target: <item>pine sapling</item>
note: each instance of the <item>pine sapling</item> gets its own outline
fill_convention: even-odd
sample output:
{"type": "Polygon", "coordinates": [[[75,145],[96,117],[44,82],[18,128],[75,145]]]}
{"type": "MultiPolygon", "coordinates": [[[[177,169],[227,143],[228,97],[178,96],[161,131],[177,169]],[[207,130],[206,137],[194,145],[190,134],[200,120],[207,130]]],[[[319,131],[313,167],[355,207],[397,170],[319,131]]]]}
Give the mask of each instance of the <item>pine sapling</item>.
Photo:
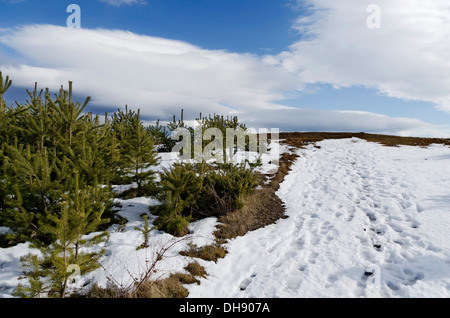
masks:
{"type": "Polygon", "coordinates": [[[3,78],[2,72],[0,70],[0,103],[3,103],[3,94],[8,90],[12,83],[12,82],[9,78],[9,76],[5,76],[7,77],[4,79],[3,78]]]}
{"type": "Polygon", "coordinates": [[[135,227],[135,230],[141,231],[144,237],[144,241],[141,245],[136,248],[137,250],[147,248],[149,247],[149,240],[150,232],[155,229],[157,228],[155,227],[150,227],[148,221],[148,215],[146,214],[143,216],[144,220],[144,226],[143,228],[135,227]]]}

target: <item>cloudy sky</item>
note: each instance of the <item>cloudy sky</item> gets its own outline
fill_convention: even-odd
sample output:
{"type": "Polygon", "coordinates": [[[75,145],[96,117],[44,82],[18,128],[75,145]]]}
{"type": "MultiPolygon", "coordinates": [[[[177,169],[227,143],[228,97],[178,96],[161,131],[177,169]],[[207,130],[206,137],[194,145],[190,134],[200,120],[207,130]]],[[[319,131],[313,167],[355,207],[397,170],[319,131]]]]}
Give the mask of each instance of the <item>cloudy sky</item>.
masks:
{"type": "Polygon", "coordinates": [[[169,120],[183,108],[188,118],[203,114],[237,115],[252,128],[278,128],[282,131],[358,131],[406,135],[450,137],[450,2],[446,0],[176,0],[0,0],[0,70],[13,79],[13,87],[5,98],[9,103],[26,101],[25,89],[33,88],[36,81],[40,87],[56,90],[70,80],[80,101],[89,95],[93,97],[88,110],[100,114],[125,107],[140,108],[146,120],[169,120]],[[80,29],[68,27],[67,21],[73,12],[67,12],[67,7],[74,3],[81,8],[80,29]]]}

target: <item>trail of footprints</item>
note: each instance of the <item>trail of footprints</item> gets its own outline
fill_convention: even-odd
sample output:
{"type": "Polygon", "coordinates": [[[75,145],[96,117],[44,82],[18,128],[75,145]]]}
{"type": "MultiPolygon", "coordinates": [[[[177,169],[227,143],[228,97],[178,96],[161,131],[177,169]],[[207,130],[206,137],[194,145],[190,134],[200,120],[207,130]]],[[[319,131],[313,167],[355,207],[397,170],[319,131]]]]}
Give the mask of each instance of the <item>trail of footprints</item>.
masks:
{"type": "MultiPolygon", "coordinates": [[[[402,251],[414,246],[415,251],[422,249],[421,254],[427,250],[421,240],[420,236],[413,232],[420,227],[420,223],[413,217],[418,213],[423,212],[423,208],[413,202],[413,198],[408,194],[403,191],[398,199],[398,209],[391,205],[383,205],[382,200],[382,192],[384,189],[401,188],[407,188],[406,183],[399,183],[396,178],[391,178],[389,185],[383,186],[383,179],[372,176],[370,178],[362,178],[362,198],[371,208],[360,209],[366,214],[368,221],[368,227],[363,230],[368,234],[369,240],[365,240],[361,239],[361,244],[374,250],[381,253],[387,250],[389,251],[384,257],[384,264],[376,265],[373,269],[365,271],[357,285],[356,292],[361,296],[365,296],[365,289],[368,283],[372,283],[372,279],[377,275],[377,279],[381,280],[380,284],[385,284],[393,294],[401,293],[401,286],[410,286],[415,284],[419,280],[424,279],[425,275],[419,271],[415,271],[407,266],[408,262],[402,254],[402,251]],[[367,180],[372,180],[373,177],[377,185],[375,189],[369,184],[367,180]],[[383,275],[374,272],[377,270],[383,272],[383,275]],[[388,232],[390,233],[389,238],[386,238],[388,232]],[[396,253],[399,248],[400,252],[396,253]]],[[[362,172],[366,175],[369,171],[365,170],[362,172]]],[[[367,258],[370,260],[369,253],[367,258]]]]}
{"type": "MultiPolygon", "coordinates": [[[[341,197],[346,203],[353,202],[349,205],[337,204],[334,217],[351,223],[357,214],[364,213],[367,218],[367,226],[360,237],[361,247],[369,263],[373,264],[373,268],[361,268],[361,279],[356,282],[355,296],[366,296],[367,287],[374,283],[375,278],[381,279],[380,285],[389,288],[380,290],[381,296],[388,296],[392,294],[401,293],[402,286],[410,286],[425,278],[424,274],[411,267],[401,251],[412,247],[421,254],[431,251],[438,251],[432,246],[426,246],[414,232],[421,224],[416,219],[417,214],[424,211],[423,207],[415,203],[413,197],[402,190],[407,190],[408,185],[393,176],[386,185],[386,179],[373,173],[370,169],[360,166],[355,158],[347,167],[338,166],[337,170],[345,169],[346,179],[341,181],[345,186],[356,185],[356,191],[347,193],[346,197],[341,197]],[[394,206],[383,203],[383,194],[391,188],[400,189],[401,197],[397,199],[398,207],[396,211],[394,206]],[[377,263],[373,252],[380,253],[384,256],[384,263],[377,263]]],[[[291,289],[299,288],[302,279],[302,275],[307,273],[309,267],[317,264],[319,256],[314,247],[331,242],[339,232],[329,220],[321,221],[318,212],[312,212],[306,215],[302,214],[297,217],[300,228],[306,227],[305,235],[293,241],[297,251],[303,255],[301,263],[298,257],[294,260],[290,277],[299,277],[286,283],[286,288],[291,289]]],[[[311,191],[305,192],[303,207],[309,206],[314,200],[317,211],[322,208],[321,195],[330,193],[325,181],[316,179],[310,182],[311,191]]],[[[330,287],[340,279],[338,274],[329,274],[324,279],[324,288],[330,287]]],[[[239,289],[244,292],[257,275],[253,274],[241,282],[239,289]]],[[[311,172],[318,168],[310,165],[306,168],[311,172]]],[[[287,259],[293,256],[288,253],[282,258],[287,259]]],[[[277,262],[273,267],[280,267],[277,262]]],[[[352,154],[356,159],[358,154],[352,154]]]]}

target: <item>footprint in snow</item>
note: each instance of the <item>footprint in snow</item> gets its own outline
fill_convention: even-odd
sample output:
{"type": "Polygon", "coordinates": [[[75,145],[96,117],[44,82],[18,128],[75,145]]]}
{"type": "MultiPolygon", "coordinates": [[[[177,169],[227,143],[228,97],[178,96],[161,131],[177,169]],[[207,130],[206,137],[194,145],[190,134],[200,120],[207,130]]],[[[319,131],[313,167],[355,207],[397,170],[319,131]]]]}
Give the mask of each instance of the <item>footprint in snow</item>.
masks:
{"type": "MultiPolygon", "coordinates": [[[[380,229],[370,228],[369,230],[373,232],[378,235],[383,236],[385,232],[385,230],[384,229],[380,229]]],[[[366,229],[363,230],[366,231],[366,229]]]]}
{"type": "Polygon", "coordinates": [[[394,291],[398,291],[400,289],[398,285],[391,281],[390,281],[386,283],[389,288],[394,291]]]}
{"type": "Polygon", "coordinates": [[[403,199],[408,200],[410,200],[410,195],[406,193],[403,193],[401,194],[403,199]]]}
{"type": "Polygon", "coordinates": [[[416,229],[420,227],[420,222],[419,222],[416,220],[412,219],[411,222],[411,228],[416,229]]]}
{"type": "Polygon", "coordinates": [[[328,276],[327,281],[328,282],[325,286],[325,288],[329,288],[330,287],[338,280],[338,276],[333,274],[328,276]]]}
{"type": "Polygon", "coordinates": [[[421,272],[414,273],[413,271],[407,268],[403,270],[403,272],[406,276],[407,274],[407,283],[406,281],[405,285],[411,285],[415,284],[418,280],[423,280],[425,277],[425,275],[421,272]]]}
{"type": "Polygon", "coordinates": [[[323,235],[327,234],[329,231],[333,229],[333,225],[328,221],[325,221],[320,227],[320,233],[323,235]]]}
{"type": "Polygon", "coordinates": [[[402,200],[401,205],[403,209],[404,210],[405,210],[409,209],[412,205],[412,203],[408,201],[403,201],[402,200]]]}
{"type": "Polygon", "coordinates": [[[316,259],[319,254],[315,252],[314,252],[310,253],[310,254],[308,258],[308,262],[311,264],[315,264],[316,263],[316,259]]]}
{"type": "Polygon", "coordinates": [[[332,275],[334,274],[330,275],[329,275],[327,280],[329,281],[327,282],[333,283],[337,281],[338,280],[338,276],[336,275],[332,275]]]}
{"type": "Polygon", "coordinates": [[[314,236],[310,238],[310,243],[313,245],[319,245],[321,242],[321,237],[317,235],[314,235],[314,236]]]}
{"type": "Polygon", "coordinates": [[[425,210],[421,205],[416,203],[416,208],[418,213],[420,213],[424,211],[425,210]]]}
{"type": "Polygon", "coordinates": [[[252,274],[252,275],[241,282],[239,286],[239,289],[242,291],[246,290],[247,288],[251,283],[256,276],[256,274],[252,274]]]}

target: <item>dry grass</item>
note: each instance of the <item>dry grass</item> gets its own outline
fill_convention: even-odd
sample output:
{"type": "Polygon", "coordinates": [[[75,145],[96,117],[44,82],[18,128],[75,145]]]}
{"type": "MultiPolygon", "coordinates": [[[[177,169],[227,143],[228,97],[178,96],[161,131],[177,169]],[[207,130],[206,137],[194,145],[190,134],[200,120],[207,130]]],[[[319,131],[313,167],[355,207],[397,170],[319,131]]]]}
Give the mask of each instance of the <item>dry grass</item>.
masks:
{"type": "Polygon", "coordinates": [[[245,235],[246,233],[266,226],[275,222],[284,216],[284,203],[275,194],[271,188],[264,188],[260,190],[257,190],[246,199],[244,207],[239,210],[227,213],[226,215],[219,217],[218,222],[221,223],[217,226],[217,230],[214,234],[218,242],[225,243],[227,239],[231,239],[236,237],[245,235]]]}
{"type": "Polygon", "coordinates": [[[179,252],[181,255],[195,258],[199,258],[208,261],[212,261],[217,262],[218,258],[223,258],[227,254],[227,250],[222,246],[219,244],[215,244],[213,245],[204,246],[200,247],[194,246],[192,244],[188,250],[179,252]]]}
{"type": "Polygon", "coordinates": [[[313,143],[327,139],[331,139],[358,138],[366,140],[370,142],[375,142],[380,143],[386,146],[391,146],[393,147],[402,145],[427,147],[432,144],[441,144],[450,145],[450,139],[438,138],[407,137],[375,134],[357,133],[345,133],[323,132],[308,132],[304,133],[296,132],[288,132],[284,133],[280,133],[280,139],[283,139],[285,143],[293,147],[302,147],[309,143],[313,143]]]}
{"type": "Polygon", "coordinates": [[[71,297],[76,298],[98,298],[102,299],[111,298],[130,298],[128,292],[124,290],[122,290],[113,286],[105,288],[99,287],[98,285],[94,284],[86,294],[79,294],[71,295],[71,297]]]}
{"type": "Polygon", "coordinates": [[[190,263],[184,268],[193,276],[199,277],[206,278],[207,274],[203,267],[197,262],[194,262],[190,263]]]}
{"type": "MultiPolygon", "coordinates": [[[[164,279],[153,281],[149,280],[140,285],[137,290],[122,289],[115,287],[102,288],[96,285],[94,285],[86,295],[83,295],[84,298],[185,298],[188,296],[188,292],[184,285],[185,284],[201,283],[192,274],[176,273],[164,279]]],[[[77,297],[81,297],[79,294],[77,297]]]]}
{"type": "Polygon", "coordinates": [[[131,294],[131,298],[186,298],[189,293],[183,285],[186,284],[200,283],[195,277],[189,274],[177,273],[171,275],[165,279],[154,281],[148,281],[141,285],[139,289],[135,291],[131,294]]]}

